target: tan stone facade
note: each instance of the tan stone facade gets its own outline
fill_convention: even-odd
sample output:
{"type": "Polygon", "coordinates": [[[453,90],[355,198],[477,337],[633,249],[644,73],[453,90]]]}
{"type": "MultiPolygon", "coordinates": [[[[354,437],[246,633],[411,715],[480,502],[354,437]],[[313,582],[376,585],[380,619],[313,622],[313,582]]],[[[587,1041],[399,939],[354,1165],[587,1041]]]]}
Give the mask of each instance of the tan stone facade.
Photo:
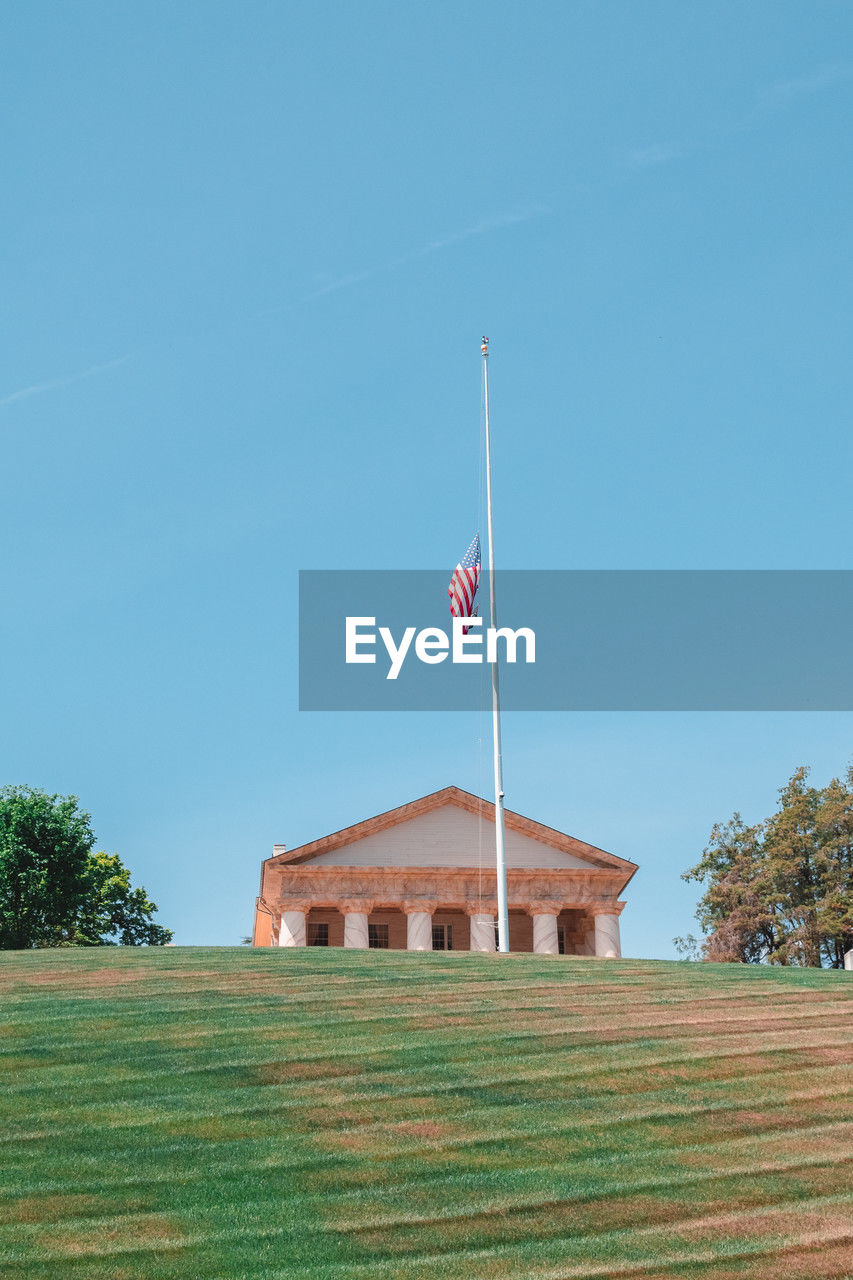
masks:
{"type": "MultiPolygon", "coordinates": [[[[442,949],[488,951],[495,950],[496,884],[494,865],[494,805],[457,788],[450,787],[291,851],[276,845],[273,856],[263,862],[253,939],[255,946],[297,946],[312,945],[420,950],[442,949]]],[[[620,898],[637,865],[507,810],[505,814],[510,951],[610,956],[621,955],[619,917],[625,905],[620,898]]]]}

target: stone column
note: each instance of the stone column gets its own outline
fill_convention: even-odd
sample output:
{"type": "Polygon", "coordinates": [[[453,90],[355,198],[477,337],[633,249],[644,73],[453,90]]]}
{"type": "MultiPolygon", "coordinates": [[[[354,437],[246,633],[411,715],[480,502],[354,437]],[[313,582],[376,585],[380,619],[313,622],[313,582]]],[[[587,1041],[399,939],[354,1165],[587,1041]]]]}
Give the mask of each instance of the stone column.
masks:
{"type": "Polygon", "coordinates": [[[853,971],[853,947],[844,954],[843,964],[844,962],[844,969],[848,971],[853,971]]]}
{"type": "Polygon", "coordinates": [[[614,903],[614,909],[599,909],[595,911],[594,927],[595,947],[595,957],[617,958],[621,956],[619,917],[621,906],[617,909],[614,903]]]}
{"type": "Polygon", "coordinates": [[[557,917],[562,909],[562,903],[549,901],[534,901],[529,904],[528,911],[532,917],[533,925],[533,953],[555,955],[559,953],[557,922],[557,917]]]}
{"type": "Polygon", "coordinates": [[[410,900],[402,902],[401,907],[407,918],[407,951],[432,951],[432,917],[437,905],[436,902],[425,900],[410,900]]]}
{"type": "Polygon", "coordinates": [[[304,947],[306,943],[306,921],[310,903],[303,900],[288,900],[282,906],[279,929],[278,943],[279,947],[304,947]]]}
{"type": "Polygon", "coordinates": [[[368,917],[373,908],[373,903],[363,899],[353,899],[340,902],[339,909],[345,914],[344,929],[344,948],[368,949],[369,945],[368,917]]]}
{"type": "Polygon", "coordinates": [[[470,922],[470,950],[480,952],[496,952],[495,935],[495,920],[497,908],[497,903],[488,902],[476,905],[466,904],[466,909],[470,922]]]}

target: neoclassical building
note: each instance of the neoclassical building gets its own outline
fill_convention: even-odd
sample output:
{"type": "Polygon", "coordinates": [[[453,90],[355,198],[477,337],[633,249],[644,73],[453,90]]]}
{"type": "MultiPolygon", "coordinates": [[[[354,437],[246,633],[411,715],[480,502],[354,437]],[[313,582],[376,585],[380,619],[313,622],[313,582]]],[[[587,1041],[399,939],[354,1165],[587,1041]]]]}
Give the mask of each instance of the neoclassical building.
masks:
{"type": "MultiPolygon", "coordinates": [[[[337,946],[367,948],[494,951],[496,947],[496,879],[494,865],[494,805],[455,787],[449,787],[290,851],[280,844],[263,863],[253,938],[254,946],[337,946]]],[[[619,917],[625,905],[620,896],[638,868],[635,864],[508,810],[505,815],[510,951],[618,957],[621,953],[619,917]]]]}

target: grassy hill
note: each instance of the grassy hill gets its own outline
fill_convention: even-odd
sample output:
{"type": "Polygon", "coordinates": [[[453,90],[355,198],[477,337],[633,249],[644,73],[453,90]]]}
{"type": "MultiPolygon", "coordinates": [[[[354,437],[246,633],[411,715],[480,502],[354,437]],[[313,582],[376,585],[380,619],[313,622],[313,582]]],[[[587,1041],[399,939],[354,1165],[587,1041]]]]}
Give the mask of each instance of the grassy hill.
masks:
{"type": "Polygon", "coordinates": [[[853,976],[845,973],[556,957],[170,948],[0,954],[0,1015],[3,1074],[0,1275],[16,1280],[364,1280],[560,1280],[575,1277],[850,1277],[853,1273],[853,1123],[850,1102],[853,976]]]}

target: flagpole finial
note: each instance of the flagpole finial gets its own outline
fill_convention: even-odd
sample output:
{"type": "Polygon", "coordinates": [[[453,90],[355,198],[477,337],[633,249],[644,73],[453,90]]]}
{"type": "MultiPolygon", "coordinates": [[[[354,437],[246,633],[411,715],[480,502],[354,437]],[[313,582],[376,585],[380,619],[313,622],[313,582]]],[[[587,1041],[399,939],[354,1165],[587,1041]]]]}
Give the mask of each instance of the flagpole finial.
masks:
{"type": "Polygon", "coordinates": [[[489,338],[483,335],[481,343],[481,351],[484,356],[488,356],[488,350],[489,338]]]}

